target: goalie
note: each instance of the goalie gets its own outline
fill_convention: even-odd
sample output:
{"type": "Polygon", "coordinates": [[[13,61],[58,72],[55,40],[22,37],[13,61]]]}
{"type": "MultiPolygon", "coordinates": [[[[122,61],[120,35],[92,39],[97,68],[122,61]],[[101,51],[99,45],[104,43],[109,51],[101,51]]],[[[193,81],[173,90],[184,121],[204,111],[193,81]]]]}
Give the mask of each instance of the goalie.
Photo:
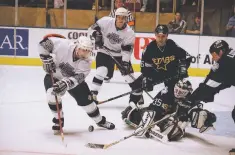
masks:
{"type": "Polygon", "coordinates": [[[187,102],[187,99],[191,94],[193,90],[191,84],[188,80],[184,79],[179,81],[175,84],[174,91],[174,96],[172,96],[166,87],[155,96],[155,101],[147,107],[141,109],[133,108],[129,105],[122,113],[122,118],[125,122],[127,124],[136,128],[135,133],[136,131],[136,136],[145,137],[152,137],[157,139],[161,141],[169,140],[170,141],[175,141],[181,139],[184,135],[186,126],[191,122],[191,126],[198,129],[200,133],[204,132],[212,128],[213,124],[216,120],[216,115],[206,110],[202,109],[199,104],[196,108],[190,109],[191,107],[190,102],[187,102]],[[175,116],[162,121],[147,130],[139,131],[148,126],[161,119],[168,114],[175,112],[177,111],[175,116]]]}

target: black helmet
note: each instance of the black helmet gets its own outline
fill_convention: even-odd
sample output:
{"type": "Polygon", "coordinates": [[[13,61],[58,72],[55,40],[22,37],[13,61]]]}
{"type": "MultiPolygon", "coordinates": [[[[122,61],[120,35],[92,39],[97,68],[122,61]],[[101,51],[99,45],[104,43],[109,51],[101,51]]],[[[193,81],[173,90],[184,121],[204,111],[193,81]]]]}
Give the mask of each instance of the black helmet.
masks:
{"type": "Polygon", "coordinates": [[[218,40],[214,42],[210,47],[209,52],[211,53],[215,52],[215,53],[219,54],[220,50],[224,51],[222,52],[227,52],[229,50],[229,46],[227,42],[223,40],[218,40]]]}
{"type": "Polygon", "coordinates": [[[156,26],[158,27],[155,28],[155,33],[160,34],[160,33],[164,34],[168,34],[169,30],[168,32],[168,27],[165,25],[160,24],[156,26]]]}

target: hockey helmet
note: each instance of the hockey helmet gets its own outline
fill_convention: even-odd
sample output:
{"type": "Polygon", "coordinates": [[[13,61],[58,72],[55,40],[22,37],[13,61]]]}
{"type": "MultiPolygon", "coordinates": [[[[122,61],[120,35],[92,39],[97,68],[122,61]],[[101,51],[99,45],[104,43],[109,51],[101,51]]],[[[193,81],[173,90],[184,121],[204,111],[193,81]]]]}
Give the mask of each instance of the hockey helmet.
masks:
{"type": "Polygon", "coordinates": [[[187,95],[192,93],[192,91],[193,91],[191,82],[186,79],[182,79],[184,80],[180,80],[175,84],[174,91],[174,96],[177,98],[185,98],[187,95]]]}
{"type": "Polygon", "coordinates": [[[229,46],[227,42],[223,40],[218,40],[214,42],[210,47],[209,52],[211,53],[216,52],[214,53],[219,54],[219,53],[222,49],[223,52],[227,52],[229,50],[229,46]]]}
{"type": "Polygon", "coordinates": [[[90,38],[85,36],[80,36],[82,37],[79,37],[77,41],[74,43],[78,46],[76,47],[84,50],[92,51],[93,49],[93,44],[90,38]]]}
{"type": "Polygon", "coordinates": [[[118,8],[115,12],[115,19],[116,17],[117,16],[123,16],[128,17],[128,10],[123,7],[118,8]]]}
{"type": "Polygon", "coordinates": [[[156,26],[158,27],[155,28],[155,33],[160,34],[168,34],[169,31],[167,25],[164,25],[160,24],[156,26]]]}

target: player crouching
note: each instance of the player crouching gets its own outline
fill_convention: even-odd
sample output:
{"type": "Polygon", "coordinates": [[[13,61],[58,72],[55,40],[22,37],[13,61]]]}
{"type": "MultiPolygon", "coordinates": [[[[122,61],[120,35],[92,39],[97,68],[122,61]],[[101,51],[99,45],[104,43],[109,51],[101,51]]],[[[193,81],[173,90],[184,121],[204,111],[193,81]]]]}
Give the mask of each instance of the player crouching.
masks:
{"type": "Polygon", "coordinates": [[[153,137],[161,141],[173,141],[180,140],[184,135],[186,126],[191,122],[191,126],[198,129],[200,133],[201,133],[210,129],[213,127],[213,124],[216,120],[216,116],[212,113],[201,108],[200,105],[193,107],[187,102],[187,99],[191,94],[193,90],[191,84],[188,80],[184,79],[179,81],[175,84],[174,91],[174,96],[171,95],[166,87],[155,96],[155,101],[147,107],[140,109],[133,108],[129,105],[122,113],[122,118],[125,122],[127,124],[136,128],[135,132],[136,136],[143,137],[153,137]],[[177,111],[174,117],[170,117],[156,124],[149,128],[148,127],[155,122],[161,119],[167,115],[172,113],[177,111]],[[149,129],[143,130],[146,126],[149,129]]]}
{"type": "Polygon", "coordinates": [[[76,101],[78,105],[82,107],[86,112],[90,118],[91,118],[96,122],[98,126],[103,127],[109,129],[114,129],[115,125],[107,121],[105,117],[100,115],[99,109],[96,104],[93,100],[88,86],[85,80],[90,71],[91,64],[90,53],[93,49],[93,45],[90,38],[82,36],[75,43],[68,40],[64,38],[52,36],[48,36],[43,39],[39,44],[39,51],[40,57],[43,63],[43,68],[47,74],[44,79],[44,84],[46,91],[48,102],[49,107],[54,117],[52,121],[55,124],[51,127],[55,134],[58,134],[60,130],[60,126],[59,123],[61,121],[61,126],[64,127],[64,119],[62,107],[62,97],[67,91],[76,101]],[[57,112],[57,104],[59,109],[57,112]],[[59,113],[60,115],[60,121],[59,120],[59,113]]]}

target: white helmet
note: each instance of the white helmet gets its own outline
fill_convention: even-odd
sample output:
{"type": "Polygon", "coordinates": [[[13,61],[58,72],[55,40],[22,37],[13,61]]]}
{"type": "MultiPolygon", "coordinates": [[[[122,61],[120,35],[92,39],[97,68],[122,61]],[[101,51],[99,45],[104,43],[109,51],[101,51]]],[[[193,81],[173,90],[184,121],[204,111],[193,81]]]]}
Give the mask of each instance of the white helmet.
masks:
{"type": "Polygon", "coordinates": [[[127,17],[128,15],[128,10],[122,7],[118,8],[115,12],[115,17],[118,16],[123,16],[127,17]]]}
{"type": "Polygon", "coordinates": [[[75,42],[77,46],[77,48],[78,48],[91,51],[93,50],[93,44],[90,38],[85,36],[81,36],[81,38],[80,36],[76,42],[75,42]]]}

